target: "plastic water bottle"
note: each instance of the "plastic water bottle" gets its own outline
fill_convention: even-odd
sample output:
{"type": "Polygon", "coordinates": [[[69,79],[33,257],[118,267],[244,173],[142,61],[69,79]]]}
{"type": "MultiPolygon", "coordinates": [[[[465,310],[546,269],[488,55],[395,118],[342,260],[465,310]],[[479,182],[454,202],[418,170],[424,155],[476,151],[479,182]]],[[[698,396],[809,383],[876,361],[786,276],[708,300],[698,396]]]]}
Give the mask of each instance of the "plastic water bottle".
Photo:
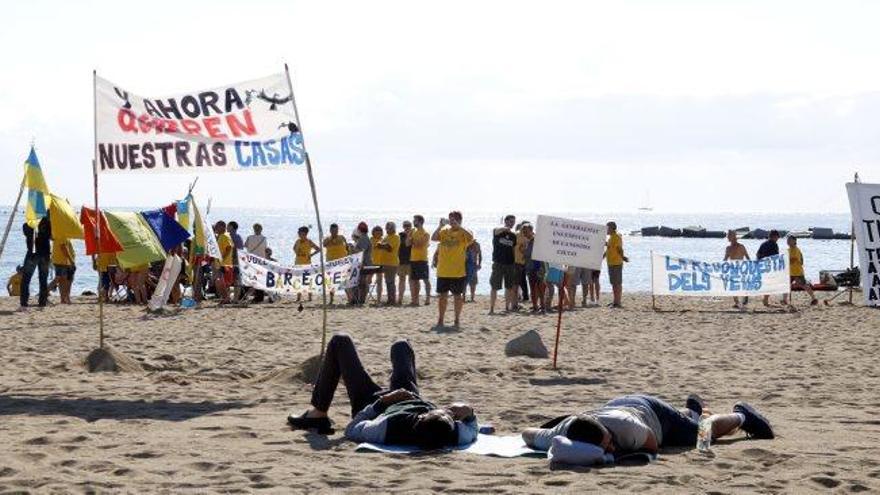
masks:
{"type": "Polygon", "coordinates": [[[703,415],[699,421],[697,441],[696,448],[701,452],[710,452],[712,433],[712,422],[711,417],[707,415],[703,415]]]}

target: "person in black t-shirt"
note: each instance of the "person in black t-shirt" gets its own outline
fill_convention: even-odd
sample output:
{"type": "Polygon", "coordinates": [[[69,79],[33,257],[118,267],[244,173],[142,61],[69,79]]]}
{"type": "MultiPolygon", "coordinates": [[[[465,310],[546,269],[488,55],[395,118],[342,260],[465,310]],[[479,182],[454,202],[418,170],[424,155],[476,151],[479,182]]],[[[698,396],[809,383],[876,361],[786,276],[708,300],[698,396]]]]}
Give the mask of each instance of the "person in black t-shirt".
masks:
{"type": "Polygon", "coordinates": [[[397,304],[402,306],[403,297],[407,286],[412,275],[411,258],[412,244],[406,242],[412,232],[412,223],[406,219],[402,224],[404,230],[399,234],[400,240],[400,246],[398,250],[399,267],[398,268],[398,293],[397,304]]]}
{"type": "MultiPolygon", "coordinates": [[[[769,238],[760,245],[755,258],[758,260],[771,256],[780,254],[778,245],[779,233],[776,229],[769,232],[769,238]]],[[[763,305],[769,307],[770,303],[769,301],[770,297],[768,294],[763,297],[763,305]]]]}
{"type": "Polygon", "coordinates": [[[490,279],[491,292],[490,297],[490,309],[489,314],[493,314],[497,297],[497,291],[503,287],[505,291],[505,312],[514,309],[517,304],[516,288],[518,284],[515,262],[514,250],[517,240],[516,234],[513,230],[516,220],[515,215],[507,215],[504,219],[504,225],[493,230],[493,242],[492,269],[490,279]]]}
{"type": "Polygon", "coordinates": [[[39,290],[38,303],[40,307],[45,307],[48,302],[48,274],[51,252],[51,227],[50,220],[47,215],[38,222],[36,231],[25,222],[22,227],[26,242],[26,252],[22,274],[20,290],[20,306],[22,311],[28,307],[29,301],[30,283],[34,272],[38,271],[39,290]]]}

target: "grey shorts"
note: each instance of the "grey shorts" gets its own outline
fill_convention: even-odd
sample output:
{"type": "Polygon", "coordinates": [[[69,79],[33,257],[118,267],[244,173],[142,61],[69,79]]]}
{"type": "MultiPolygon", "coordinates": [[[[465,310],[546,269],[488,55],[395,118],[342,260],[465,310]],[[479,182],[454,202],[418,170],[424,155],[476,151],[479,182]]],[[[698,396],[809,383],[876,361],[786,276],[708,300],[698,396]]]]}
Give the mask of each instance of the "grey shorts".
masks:
{"type": "Polygon", "coordinates": [[[499,290],[502,288],[509,289],[517,286],[518,285],[516,265],[512,264],[507,264],[493,263],[490,278],[490,284],[493,291],[499,290]]]}
{"type": "Polygon", "coordinates": [[[398,268],[397,275],[401,277],[411,277],[412,273],[412,268],[411,264],[401,264],[398,268]]]}
{"type": "Polygon", "coordinates": [[[617,285],[622,284],[622,273],[623,265],[619,265],[617,266],[609,266],[608,268],[609,282],[613,285],[617,285]]]}
{"type": "Polygon", "coordinates": [[[569,279],[569,286],[586,285],[592,282],[593,276],[593,270],[584,268],[575,268],[569,279]]]}

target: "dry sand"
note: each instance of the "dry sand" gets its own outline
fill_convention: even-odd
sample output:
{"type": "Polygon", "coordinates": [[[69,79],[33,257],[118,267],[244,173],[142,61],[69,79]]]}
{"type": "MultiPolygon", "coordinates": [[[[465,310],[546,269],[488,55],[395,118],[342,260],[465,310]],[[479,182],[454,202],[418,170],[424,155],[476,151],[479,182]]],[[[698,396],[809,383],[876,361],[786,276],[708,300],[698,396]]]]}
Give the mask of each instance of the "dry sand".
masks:
{"type": "MultiPolygon", "coordinates": [[[[646,391],[681,405],[688,392],[699,392],[715,410],[726,411],[740,398],[753,402],[772,420],[780,437],[773,441],[746,441],[739,435],[714,446],[714,458],[691,451],[665,453],[652,465],[602,468],[550,468],[546,460],[525,458],[507,460],[457,453],[414,457],[358,453],[339,434],[329,437],[290,431],[284,421],[289,410],[302,411],[309,401],[309,387],[297,377],[299,364],[317,352],[320,341],[320,310],[312,305],[299,314],[294,303],[229,308],[213,306],[153,317],[136,307],[112,306],[107,309],[108,343],[141,362],[149,372],[87,373],[81,361],[98,344],[95,301],[81,298],[72,306],[16,314],[14,299],[0,299],[0,491],[213,492],[432,492],[467,493],[621,491],[698,492],[702,493],[880,491],[880,401],[877,352],[880,312],[861,307],[817,307],[794,313],[757,309],[744,313],[730,309],[730,300],[662,300],[663,312],[652,312],[649,297],[626,295],[626,309],[588,308],[566,314],[558,371],[545,359],[505,358],[505,341],[534,327],[552,350],[555,316],[486,316],[487,300],[466,305],[461,331],[433,331],[436,307],[333,309],[329,327],[352,334],[377,381],[388,379],[388,346],[398,335],[410,339],[417,352],[423,394],[438,402],[469,399],[483,423],[493,423],[500,434],[513,433],[559,414],[582,410],[624,393],[646,391]]],[[[342,387],[332,417],[339,431],[347,421],[348,404],[342,387]]]]}

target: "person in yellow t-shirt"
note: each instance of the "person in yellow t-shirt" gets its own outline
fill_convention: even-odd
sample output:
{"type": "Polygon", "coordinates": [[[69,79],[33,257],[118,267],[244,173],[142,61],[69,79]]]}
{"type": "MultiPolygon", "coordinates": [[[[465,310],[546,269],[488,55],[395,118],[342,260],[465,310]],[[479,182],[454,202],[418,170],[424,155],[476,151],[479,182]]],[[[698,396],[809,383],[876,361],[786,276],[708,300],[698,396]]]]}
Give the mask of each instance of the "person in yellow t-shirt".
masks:
{"type": "Polygon", "coordinates": [[[19,297],[21,293],[21,284],[23,269],[21,265],[16,267],[16,271],[9,279],[7,283],[7,289],[9,296],[15,297],[19,297]]]}
{"type": "Polygon", "coordinates": [[[415,306],[419,306],[420,285],[419,281],[424,281],[425,289],[425,305],[430,304],[430,299],[431,287],[429,274],[428,255],[428,247],[430,240],[430,235],[424,230],[424,217],[421,215],[414,215],[413,220],[414,227],[409,236],[407,236],[406,243],[411,246],[410,264],[411,266],[410,285],[411,297],[411,305],[415,306]]]}
{"type": "Polygon", "coordinates": [[[372,282],[375,282],[377,300],[381,302],[384,288],[383,279],[384,267],[387,263],[385,256],[387,252],[379,247],[383,239],[383,230],[381,226],[374,226],[371,231],[371,235],[370,239],[371,245],[371,260],[373,266],[383,267],[383,269],[375,273],[372,282]]]}
{"type": "MultiPolygon", "coordinates": [[[[349,254],[348,245],[345,238],[339,234],[339,228],[337,224],[334,223],[330,225],[330,235],[322,241],[322,243],[326,251],[326,261],[332,261],[343,258],[349,254]]],[[[329,292],[331,306],[334,302],[335,291],[329,292]]]]}
{"type": "Polygon", "coordinates": [[[439,296],[438,311],[438,327],[443,327],[449,292],[453,293],[454,305],[454,326],[459,328],[461,310],[463,305],[466,282],[466,254],[467,248],[473,241],[473,235],[468,231],[462,228],[462,214],[458,211],[451,211],[446,219],[441,219],[431,238],[434,242],[438,242],[437,284],[436,289],[439,296]]]}
{"type": "Polygon", "coordinates": [[[232,239],[226,228],[226,222],[219,221],[215,224],[214,229],[222,259],[215,261],[216,272],[215,277],[215,285],[217,294],[221,299],[220,303],[225,304],[231,302],[230,297],[229,290],[234,284],[233,256],[234,246],[232,239]]]}
{"type": "MultiPolygon", "coordinates": [[[[799,289],[805,291],[811,298],[811,305],[817,305],[818,301],[812,289],[812,286],[807,281],[805,277],[803,254],[797,246],[797,239],[792,236],[787,237],[790,273],[790,281],[792,289],[799,289]]],[[[783,295],[783,304],[789,304],[788,294],[783,295]]]]}
{"type": "Polygon", "coordinates": [[[386,304],[390,306],[396,305],[396,286],[397,272],[400,264],[399,259],[400,238],[396,231],[396,224],[390,221],[386,223],[385,229],[386,235],[376,246],[374,253],[381,252],[381,263],[387,296],[386,304]]]}
{"type": "Polygon", "coordinates": [[[339,227],[336,223],[330,225],[330,235],[323,240],[323,245],[326,250],[326,255],[327,261],[332,261],[343,258],[348,255],[348,246],[345,238],[339,234],[339,227]]]}
{"type": "Polygon", "coordinates": [[[70,294],[76,268],[75,263],[75,252],[72,244],[69,239],[59,239],[52,243],[51,260],[55,268],[55,282],[59,288],[60,302],[63,304],[71,304],[70,294]]]}
{"type": "Polygon", "coordinates": [[[99,296],[106,301],[108,300],[108,294],[111,283],[110,266],[116,266],[118,262],[115,253],[100,253],[95,257],[94,268],[98,273],[100,281],[100,292],[99,296]]]}
{"type": "MultiPolygon", "coordinates": [[[[295,265],[311,265],[312,261],[312,257],[320,252],[320,247],[315,244],[308,236],[310,229],[306,226],[302,226],[297,230],[298,238],[294,244],[293,249],[295,256],[295,265]]],[[[312,301],[312,292],[308,291],[308,301],[312,301]]],[[[297,301],[301,301],[301,293],[297,295],[297,301]]]]}
{"type": "Polygon", "coordinates": [[[609,280],[612,286],[613,294],[612,308],[621,308],[622,290],[622,271],[624,262],[628,262],[628,258],[624,255],[622,238],[618,232],[616,223],[612,221],[607,223],[608,238],[605,256],[606,258],[609,271],[609,280]]]}

